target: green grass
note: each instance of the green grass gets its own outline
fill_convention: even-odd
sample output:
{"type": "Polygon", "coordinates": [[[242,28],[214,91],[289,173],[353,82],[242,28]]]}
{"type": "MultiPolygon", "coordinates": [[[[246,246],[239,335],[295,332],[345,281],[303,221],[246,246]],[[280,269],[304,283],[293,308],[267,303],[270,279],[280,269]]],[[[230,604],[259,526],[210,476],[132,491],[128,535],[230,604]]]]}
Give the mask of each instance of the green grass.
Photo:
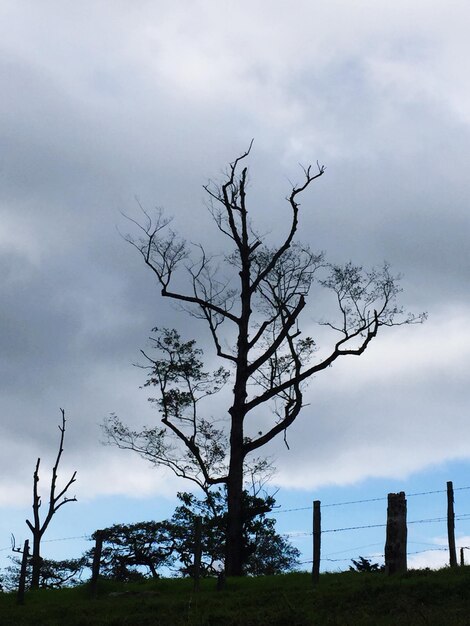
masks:
{"type": "Polygon", "coordinates": [[[225,591],[217,592],[215,580],[202,580],[200,592],[194,593],[191,580],[167,579],[126,585],[100,581],[97,597],[91,598],[87,585],[72,589],[32,592],[26,595],[24,606],[16,606],[16,594],[0,594],[0,626],[43,625],[59,626],[96,625],[119,626],[177,626],[181,625],[202,626],[237,626],[374,625],[411,625],[430,624],[443,626],[470,624],[470,567],[449,570],[411,572],[403,576],[387,577],[382,573],[358,573],[322,574],[318,587],[313,588],[309,574],[292,574],[280,576],[238,579],[228,579],[225,591]],[[122,595],[109,595],[118,592],[122,595]]]}

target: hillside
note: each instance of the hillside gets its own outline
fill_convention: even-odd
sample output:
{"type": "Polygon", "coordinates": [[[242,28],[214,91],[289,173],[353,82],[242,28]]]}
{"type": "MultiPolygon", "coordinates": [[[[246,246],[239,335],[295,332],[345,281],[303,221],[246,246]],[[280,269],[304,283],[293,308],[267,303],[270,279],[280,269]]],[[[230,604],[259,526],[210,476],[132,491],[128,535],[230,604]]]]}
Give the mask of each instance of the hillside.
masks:
{"type": "Polygon", "coordinates": [[[405,625],[432,624],[444,626],[455,624],[470,624],[470,566],[454,570],[446,569],[438,571],[415,571],[401,577],[387,578],[381,573],[359,573],[349,572],[322,575],[318,588],[313,590],[309,574],[292,574],[280,576],[229,580],[224,591],[215,591],[215,580],[203,580],[199,592],[194,594],[191,580],[165,579],[130,585],[123,585],[101,581],[97,598],[90,598],[88,586],[55,591],[42,591],[27,594],[25,606],[16,607],[14,594],[0,594],[0,622],[1,626],[42,625],[60,626],[87,625],[127,626],[161,625],[253,626],[264,625],[276,626],[333,625],[405,625]]]}

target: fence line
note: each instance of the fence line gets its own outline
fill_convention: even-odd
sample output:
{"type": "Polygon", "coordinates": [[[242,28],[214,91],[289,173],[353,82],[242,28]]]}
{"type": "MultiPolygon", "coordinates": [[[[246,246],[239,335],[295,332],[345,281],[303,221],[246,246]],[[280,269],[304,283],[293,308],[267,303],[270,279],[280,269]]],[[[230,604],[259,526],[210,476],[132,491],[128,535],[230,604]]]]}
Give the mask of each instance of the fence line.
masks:
{"type": "MultiPolygon", "coordinates": [[[[365,518],[358,507],[352,514],[352,518],[345,513],[340,515],[352,522],[357,520],[358,524],[341,527],[329,527],[315,531],[304,531],[300,530],[282,533],[287,538],[302,537],[313,537],[315,543],[316,535],[332,536],[342,532],[357,531],[365,531],[369,529],[380,529],[387,528],[386,547],[385,554],[374,554],[369,558],[384,558],[389,566],[387,570],[390,574],[393,569],[390,550],[399,550],[401,556],[397,568],[406,572],[406,556],[436,552],[448,552],[451,567],[457,566],[455,551],[452,547],[455,543],[455,522],[459,521],[463,523],[470,521],[470,512],[454,513],[454,493],[470,490],[470,484],[454,488],[451,480],[447,482],[447,488],[408,493],[392,494],[384,496],[345,501],[321,503],[321,512],[331,507],[337,507],[351,505],[358,505],[388,501],[386,524],[377,518],[378,510],[374,507],[367,511],[366,516],[371,512],[370,523],[360,523],[365,518]],[[428,524],[445,524],[447,521],[447,541],[448,547],[440,547],[440,539],[433,543],[425,542],[409,542],[409,544],[418,543],[429,546],[429,549],[406,551],[407,535],[407,528],[413,526],[417,527],[428,524]],[[415,511],[422,508],[423,512],[430,513],[429,517],[423,516],[416,519],[406,520],[406,502],[408,498],[415,498],[437,495],[443,496],[447,493],[447,516],[436,511],[437,515],[431,516],[436,503],[434,499],[432,505],[426,504],[414,506],[415,511]],[[395,495],[403,497],[402,511],[397,513],[390,510],[390,501],[395,495]],[[402,528],[400,536],[389,536],[389,530],[396,532],[397,524],[402,528]]],[[[352,556],[354,552],[366,546],[348,548],[334,552],[327,549],[324,557],[319,555],[320,549],[316,550],[314,545],[312,560],[304,560],[299,564],[308,563],[318,564],[319,560],[326,562],[350,561],[352,557],[346,558],[331,558],[333,554],[348,553],[352,556]]],[[[275,509],[270,513],[274,516],[284,513],[306,511],[312,511],[312,503],[308,506],[301,506],[275,509]]],[[[463,551],[470,548],[459,545],[460,551],[460,565],[464,564],[463,551]]],[[[439,507],[444,514],[443,503],[439,497],[439,507]]],[[[321,513],[313,511],[313,522],[321,513]]],[[[425,538],[422,531],[417,531],[417,536],[425,538]]],[[[334,547],[330,539],[326,544],[329,548],[334,547]]],[[[338,545],[344,545],[344,540],[340,539],[338,545]]],[[[438,562],[431,559],[430,564],[438,562]]],[[[308,550],[304,544],[303,551],[308,550]]],[[[381,545],[377,543],[365,545],[381,545]]],[[[460,533],[463,540],[464,533],[460,533]]],[[[336,518],[335,514],[330,520],[336,518]]]]}
{"type": "MultiPolygon", "coordinates": [[[[338,528],[322,529],[322,534],[344,532],[348,531],[375,528],[383,528],[387,525],[383,523],[381,524],[370,524],[338,528]]],[[[387,497],[376,497],[365,499],[322,504],[321,508],[333,507],[345,505],[359,504],[383,501],[387,500],[387,497]]],[[[44,539],[41,543],[47,543],[85,539],[91,541],[91,536],[86,534],[78,536],[44,539]]],[[[447,517],[438,517],[436,518],[431,518],[407,521],[407,524],[421,524],[445,522],[447,517]]],[[[275,509],[270,512],[272,514],[312,510],[312,505],[305,507],[299,507],[287,509],[275,509]]],[[[446,493],[446,490],[442,489],[406,494],[406,497],[415,497],[442,493],[446,493]]],[[[294,532],[281,533],[285,537],[313,536],[313,531],[292,531],[294,532]]],[[[470,513],[455,514],[455,520],[464,520],[470,517],[470,513]]],[[[454,487],[454,491],[470,490],[470,486],[454,487]]],[[[360,547],[347,549],[339,552],[348,552],[362,548],[360,547]]],[[[11,546],[0,548],[0,552],[10,550],[11,546]]],[[[378,544],[367,544],[370,545],[380,545],[378,544]]],[[[325,560],[332,560],[325,557],[325,560]]],[[[417,552],[408,554],[416,554],[417,552]]]]}
{"type": "MultiPolygon", "coordinates": [[[[383,545],[382,541],[330,552],[321,557],[323,562],[337,563],[351,561],[351,557],[339,557],[335,559],[335,555],[350,554],[364,548],[383,545]]],[[[321,529],[319,533],[324,535],[351,531],[372,529],[387,528],[387,523],[372,523],[345,527],[321,529]]],[[[320,505],[322,510],[326,508],[385,501],[388,497],[375,497],[351,501],[334,502],[320,505]]],[[[406,552],[406,555],[414,555],[432,552],[449,552],[449,547],[436,547],[436,543],[418,542],[410,541],[409,544],[418,544],[431,547],[425,549],[406,552]]],[[[406,522],[407,525],[417,525],[448,522],[448,517],[439,516],[411,520],[406,522]]],[[[80,540],[91,541],[91,534],[83,534],[78,536],[44,539],[42,543],[47,543],[80,540]]],[[[439,489],[406,494],[406,498],[449,493],[447,489],[439,489]]],[[[275,509],[271,511],[271,515],[282,513],[312,510],[312,505],[305,507],[297,507],[286,509],[275,509]]],[[[284,537],[308,537],[314,535],[313,531],[295,531],[291,532],[281,533],[284,537]]],[[[456,521],[465,521],[470,520],[470,513],[458,513],[452,518],[456,521]]],[[[367,559],[377,559],[386,557],[381,553],[363,557],[367,559]]],[[[470,490],[470,486],[454,487],[453,492],[459,491],[470,490]]],[[[300,564],[314,563],[313,559],[300,561],[300,564]]],[[[11,549],[11,546],[0,548],[0,553],[11,549]]],[[[360,515],[359,511],[355,511],[354,515],[360,515]]],[[[463,549],[470,549],[464,545],[463,549]]]]}

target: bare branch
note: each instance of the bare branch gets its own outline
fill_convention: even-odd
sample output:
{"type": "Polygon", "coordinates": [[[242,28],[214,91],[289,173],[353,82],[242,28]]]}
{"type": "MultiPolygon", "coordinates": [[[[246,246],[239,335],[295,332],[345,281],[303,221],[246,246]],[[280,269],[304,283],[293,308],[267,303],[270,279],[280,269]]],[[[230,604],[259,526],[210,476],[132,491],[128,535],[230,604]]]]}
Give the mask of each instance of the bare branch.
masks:
{"type": "Polygon", "coordinates": [[[258,289],[259,285],[273,269],[282,256],[290,246],[292,242],[298,227],[298,215],[299,205],[296,199],[298,195],[302,192],[316,179],[323,175],[326,166],[320,166],[317,161],[318,169],[318,173],[314,175],[311,174],[311,165],[306,168],[302,168],[305,175],[305,182],[301,185],[296,187],[294,186],[288,199],[292,209],[292,218],[290,231],[284,242],[279,248],[273,256],[270,262],[262,272],[256,277],[251,286],[251,292],[253,293],[258,289]]]}
{"type": "Polygon", "coordinates": [[[38,588],[39,584],[40,569],[42,560],[40,556],[40,545],[42,537],[47,529],[55,513],[65,504],[69,502],[76,501],[76,497],[70,498],[66,497],[65,494],[76,479],[76,470],[73,474],[63,489],[56,493],[58,470],[63,451],[66,424],[65,411],[60,408],[62,419],[61,425],[58,426],[60,433],[60,437],[58,451],[52,471],[49,498],[49,505],[45,518],[41,524],[40,516],[41,498],[38,492],[40,457],[37,461],[33,477],[33,522],[27,519],[26,523],[33,535],[33,567],[31,587],[38,588]]]}

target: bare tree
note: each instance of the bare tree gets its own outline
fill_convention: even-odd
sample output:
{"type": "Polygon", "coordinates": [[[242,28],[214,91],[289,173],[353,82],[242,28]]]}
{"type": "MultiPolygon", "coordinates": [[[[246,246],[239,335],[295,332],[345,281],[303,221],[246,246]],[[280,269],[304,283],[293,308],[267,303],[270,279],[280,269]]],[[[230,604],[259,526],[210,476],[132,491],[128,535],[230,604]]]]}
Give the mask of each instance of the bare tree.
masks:
{"type": "Polygon", "coordinates": [[[326,263],[323,254],[317,254],[294,240],[299,224],[299,197],[326,169],[322,166],[303,168],[303,183],[293,186],[287,198],[290,209],[290,222],[282,242],[273,248],[265,245],[249,219],[246,199],[248,170],[244,163],[251,149],[230,164],[222,182],[218,184],[211,181],[204,187],[210,199],[209,208],[218,230],[227,238],[232,249],[221,258],[211,257],[199,245],[197,258],[191,257],[188,245],[169,229],[169,221],[160,211],[154,219],[144,210],[144,223],[131,220],[141,233],[136,237],[128,236],[127,240],[138,249],[160,285],[162,296],[176,301],[195,318],[203,319],[208,325],[217,355],[226,365],[212,373],[204,371],[201,352],[192,341],[184,342],[175,330],[162,330],[152,340],[160,358],[154,358],[145,353],[150,373],[146,384],[157,387],[160,395],[155,399],[162,416],[162,427],[148,428],[141,432],[132,431],[113,415],[105,425],[108,440],[122,448],[131,449],[208,489],[213,485],[226,484],[228,505],[225,567],[227,575],[241,575],[243,571],[243,500],[244,478],[249,464],[263,463],[262,459],[253,459],[253,454],[287,429],[295,420],[303,405],[303,390],[308,379],[332,365],[339,358],[348,355],[362,355],[381,327],[420,322],[425,315],[405,315],[397,305],[398,277],[392,275],[388,265],[368,271],[351,263],[342,266],[326,263]],[[338,309],[336,317],[324,324],[333,336],[331,347],[320,356],[314,338],[301,336],[299,321],[312,285],[331,290],[338,309]],[[205,415],[208,397],[220,390],[229,378],[233,385],[227,413],[217,419],[205,415]],[[185,268],[189,286],[176,290],[172,287],[175,271],[185,268]],[[270,425],[261,432],[260,419],[270,407],[272,417],[270,425]]]}
{"type": "Polygon", "coordinates": [[[76,501],[76,497],[68,498],[65,494],[76,479],[76,471],[74,471],[70,479],[63,488],[57,491],[57,485],[58,469],[63,450],[66,422],[64,409],[60,409],[62,417],[62,423],[58,427],[60,431],[60,437],[58,453],[52,471],[49,495],[49,504],[45,518],[41,523],[40,517],[41,497],[38,490],[39,477],[40,457],[37,461],[33,477],[33,523],[27,518],[26,523],[31,531],[33,536],[32,568],[31,589],[39,589],[41,565],[42,560],[40,554],[41,540],[51,521],[55,513],[65,504],[69,502],[76,501]]]}

